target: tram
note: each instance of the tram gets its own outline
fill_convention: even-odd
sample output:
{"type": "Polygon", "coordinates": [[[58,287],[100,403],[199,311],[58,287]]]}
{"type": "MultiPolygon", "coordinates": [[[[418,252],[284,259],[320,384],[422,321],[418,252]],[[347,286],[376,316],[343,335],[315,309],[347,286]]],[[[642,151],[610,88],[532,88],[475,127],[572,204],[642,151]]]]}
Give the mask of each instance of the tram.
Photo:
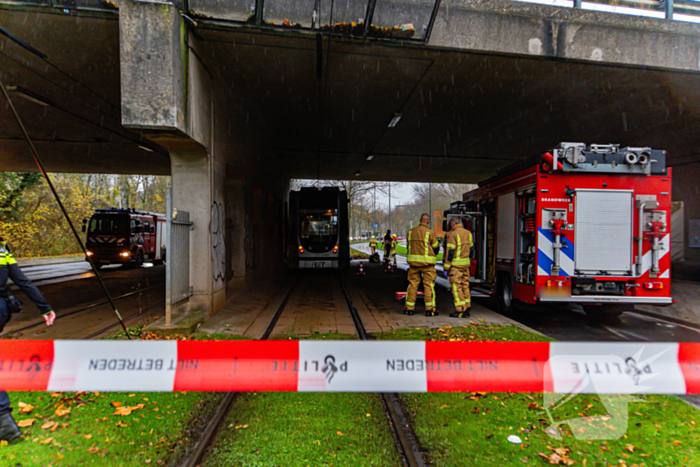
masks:
{"type": "Polygon", "coordinates": [[[289,201],[289,217],[287,241],[287,267],[292,269],[301,268],[331,268],[340,269],[349,267],[350,258],[348,214],[348,200],[346,192],[341,190],[337,187],[305,187],[297,191],[291,191],[289,201]]]}

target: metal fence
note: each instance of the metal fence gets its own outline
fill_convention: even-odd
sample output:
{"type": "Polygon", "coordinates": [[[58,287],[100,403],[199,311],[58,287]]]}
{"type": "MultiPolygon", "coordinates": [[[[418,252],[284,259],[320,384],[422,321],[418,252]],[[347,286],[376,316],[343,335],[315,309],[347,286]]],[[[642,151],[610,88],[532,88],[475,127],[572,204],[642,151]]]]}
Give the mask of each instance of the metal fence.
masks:
{"type": "Polygon", "coordinates": [[[166,259],[166,325],[172,324],[172,311],[187,302],[192,294],[192,287],[190,283],[190,233],[194,228],[194,224],[190,221],[189,212],[174,209],[172,203],[172,189],[168,188],[166,194],[166,216],[167,220],[166,231],[167,238],[166,259]]]}

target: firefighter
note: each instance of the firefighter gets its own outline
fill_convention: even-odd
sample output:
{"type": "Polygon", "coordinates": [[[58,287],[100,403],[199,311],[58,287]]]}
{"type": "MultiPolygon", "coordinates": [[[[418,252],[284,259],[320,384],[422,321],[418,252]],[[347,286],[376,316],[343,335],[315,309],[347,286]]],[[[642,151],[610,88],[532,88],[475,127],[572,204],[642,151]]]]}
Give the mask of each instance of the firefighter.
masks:
{"type": "Polygon", "coordinates": [[[391,257],[392,259],[395,258],[396,254],[396,250],[398,243],[397,237],[395,234],[392,236],[391,251],[391,257]]]}
{"type": "Polygon", "coordinates": [[[421,214],[420,225],[410,230],[407,237],[407,260],[410,267],[408,271],[408,279],[409,283],[406,298],[405,314],[413,316],[419,285],[422,277],[424,289],[424,300],[426,312],[426,316],[437,316],[434,284],[437,276],[435,271],[436,257],[439,250],[439,243],[434,231],[429,226],[430,218],[429,214],[421,214]]]}
{"type": "Polygon", "coordinates": [[[445,237],[445,254],[443,259],[444,271],[445,277],[449,277],[450,286],[452,291],[455,309],[449,316],[455,318],[465,318],[470,316],[471,301],[469,288],[470,272],[470,260],[469,255],[473,241],[471,232],[463,227],[461,222],[451,219],[449,223],[449,230],[445,237]]]}
{"type": "Polygon", "coordinates": [[[387,230],[387,232],[383,238],[385,258],[386,261],[390,261],[389,260],[391,256],[391,247],[393,239],[390,230],[387,230]]]}
{"type": "MultiPolygon", "coordinates": [[[[11,296],[8,289],[6,288],[8,277],[36,304],[42,314],[47,326],[53,325],[56,315],[37,288],[23,273],[10,252],[6,242],[0,237],[0,333],[11,317],[11,313],[21,311],[15,307],[13,302],[18,299],[11,296]]],[[[7,392],[0,390],[0,440],[9,442],[20,437],[21,432],[11,414],[10,400],[7,392]]]]}
{"type": "Polygon", "coordinates": [[[377,241],[374,235],[373,235],[369,243],[371,250],[372,255],[374,255],[376,251],[377,243],[377,241]]]}

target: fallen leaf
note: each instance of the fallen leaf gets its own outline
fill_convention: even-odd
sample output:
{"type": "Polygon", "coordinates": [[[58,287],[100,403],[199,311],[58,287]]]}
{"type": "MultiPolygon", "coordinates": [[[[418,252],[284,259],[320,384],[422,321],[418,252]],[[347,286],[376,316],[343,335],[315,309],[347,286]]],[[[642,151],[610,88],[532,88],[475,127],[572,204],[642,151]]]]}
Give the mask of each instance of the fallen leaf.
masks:
{"type": "Polygon", "coordinates": [[[61,405],[59,408],[57,408],[54,415],[58,417],[64,416],[69,414],[71,410],[70,408],[65,408],[65,407],[61,405]]]}
{"type": "Polygon", "coordinates": [[[488,320],[481,318],[479,318],[478,321],[482,322],[486,322],[488,320]]]}
{"type": "Polygon", "coordinates": [[[90,439],[94,436],[91,434],[86,434],[88,435],[84,435],[83,438],[84,439],[90,439]]]}
{"type": "Polygon", "coordinates": [[[121,407],[122,405],[122,403],[117,401],[114,401],[110,403],[113,407],[121,407]]]}
{"type": "Polygon", "coordinates": [[[475,325],[475,326],[478,325],[477,323],[471,320],[470,319],[470,324],[475,325]]]}
{"type": "Polygon", "coordinates": [[[672,443],[677,446],[681,444],[681,443],[682,442],[677,440],[672,443]]]}
{"type": "Polygon", "coordinates": [[[99,447],[92,447],[88,449],[87,452],[90,453],[94,454],[95,453],[99,453],[100,451],[99,447]]]}
{"type": "Polygon", "coordinates": [[[631,444],[627,444],[625,448],[627,450],[631,452],[635,452],[633,451],[637,448],[631,444]]]}
{"type": "Polygon", "coordinates": [[[127,416],[131,414],[133,411],[141,409],[145,407],[144,404],[137,404],[136,406],[128,407],[117,407],[113,415],[127,416]]]}
{"type": "Polygon", "coordinates": [[[34,410],[34,406],[32,405],[21,402],[19,402],[19,413],[24,415],[29,414],[34,410]]]}
{"type": "Polygon", "coordinates": [[[24,428],[31,427],[36,421],[35,419],[31,418],[32,419],[28,419],[20,420],[17,424],[19,427],[24,428]]]}
{"type": "Polygon", "coordinates": [[[52,397],[63,397],[63,393],[57,392],[51,392],[50,395],[52,397]]]}
{"type": "Polygon", "coordinates": [[[47,430],[45,429],[51,429],[55,426],[58,425],[58,422],[52,421],[54,422],[47,422],[42,425],[41,424],[41,429],[47,430]]]}
{"type": "Polygon", "coordinates": [[[5,440],[0,440],[0,447],[5,447],[9,445],[9,443],[5,440]]]}
{"type": "Polygon", "coordinates": [[[337,435],[340,436],[344,436],[344,435],[341,431],[337,431],[337,435]]]}
{"type": "Polygon", "coordinates": [[[48,438],[39,442],[41,443],[39,444],[45,445],[50,443],[53,442],[53,438],[48,438]]]}
{"type": "Polygon", "coordinates": [[[116,423],[116,426],[119,427],[126,427],[130,426],[126,423],[122,421],[120,421],[116,423]]]}
{"type": "Polygon", "coordinates": [[[540,409],[538,402],[535,401],[528,404],[527,408],[532,410],[536,410],[540,409]]]}

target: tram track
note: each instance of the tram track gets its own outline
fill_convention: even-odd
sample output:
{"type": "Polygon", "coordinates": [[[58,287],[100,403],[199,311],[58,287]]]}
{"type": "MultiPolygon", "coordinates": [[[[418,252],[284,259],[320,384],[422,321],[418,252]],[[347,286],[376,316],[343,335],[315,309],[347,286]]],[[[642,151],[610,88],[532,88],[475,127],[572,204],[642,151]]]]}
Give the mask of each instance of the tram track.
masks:
{"type": "MultiPolygon", "coordinates": [[[[421,467],[426,465],[419,444],[401,404],[397,394],[389,393],[377,393],[382,405],[395,442],[395,446],[403,465],[407,467],[421,467]]],[[[181,467],[195,467],[199,465],[205,460],[210,448],[214,443],[220,430],[234,405],[239,393],[230,392],[225,394],[205,428],[188,456],[177,465],[181,467]]],[[[266,340],[270,338],[280,318],[298,287],[300,281],[297,278],[291,286],[270,320],[269,324],[259,340],[266,340]]],[[[347,288],[343,280],[339,277],[340,288],[356,329],[357,334],[360,340],[368,340],[369,338],[358,312],[354,306],[347,288]]]]}
{"type": "MultiPolygon", "coordinates": [[[[56,319],[62,319],[85,312],[98,310],[102,306],[110,304],[109,300],[103,300],[66,313],[61,313],[56,319]]],[[[31,323],[19,328],[12,330],[0,335],[0,339],[4,338],[44,325],[44,319],[31,323]]],[[[157,285],[148,287],[127,293],[114,298],[114,301],[122,300],[139,294],[165,286],[165,284],[159,284],[157,285]]],[[[166,302],[162,301],[125,318],[125,321],[135,318],[159,306],[163,306],[166,302]]],[[[98,336],[120,325],[119,323],[114,323],[89,336],[98,336]]],[[[89,339],[92,337],[87,337],[84,339],[89,339]]]]}

